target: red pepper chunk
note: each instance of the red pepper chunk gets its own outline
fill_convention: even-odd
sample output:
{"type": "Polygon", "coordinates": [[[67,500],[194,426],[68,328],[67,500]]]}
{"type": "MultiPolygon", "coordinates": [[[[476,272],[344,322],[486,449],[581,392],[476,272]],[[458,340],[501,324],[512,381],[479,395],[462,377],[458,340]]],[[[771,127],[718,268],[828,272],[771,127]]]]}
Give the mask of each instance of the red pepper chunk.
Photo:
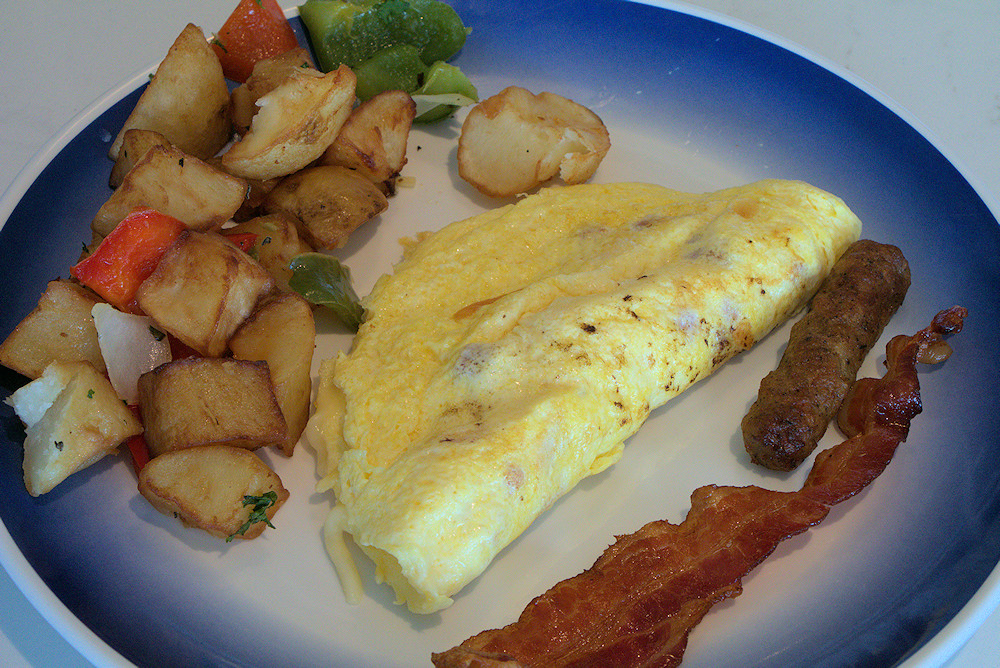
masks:
{"type": "MultiPolygon", "coordinates": [[[[142,433],[127,438],[126,444],[131,456],[135,473],[138,476],[142,469],[148,462],[150,458],[148,446],[142,433]]],[[[141,413],[138,406],[130,404],[128,407],[141,422],[141,413]]]]}
{"type": "Polygon", "coordinates": [[[153,271],[166,251],[186,228],[184,223],[172,217],[149,208],[140,208],[135,210],[115,227],[92,254],[71,268],[71,275],[120,310],[131,313],[140,313],[135,297],[139,286],[153,271]]]}
{"type": "Polygon", "coordinates": [[[253,232],[241,232],[239,233],[235,233],[223,234],[224,237],[245,253],[249,253],[256,243],[258,235],[253,232]]]}
{"type": "Polygon", "coordinates": [[[275,0],[241,0],[210,44],[220,60],[226,78],[244,84],[258,61],[284,53],[299,46],[297,38],[283,11],[275,0]]]}

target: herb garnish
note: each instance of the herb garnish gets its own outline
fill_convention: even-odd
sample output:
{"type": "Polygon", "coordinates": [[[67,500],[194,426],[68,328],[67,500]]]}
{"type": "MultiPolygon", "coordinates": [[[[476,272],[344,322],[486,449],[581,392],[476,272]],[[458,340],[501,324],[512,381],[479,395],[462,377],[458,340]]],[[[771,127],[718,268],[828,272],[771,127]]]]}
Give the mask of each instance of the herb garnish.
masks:
{"type": "Polygon", "coordinates": [[[226,542],[230,542],[238,535],[243,535],[254,523],[263,522],[270,528],[274,528],[274,526],[267,517],[266,510],[277,502],[277,493],[272,490],[260,496],[244,495],[243,500],[243,506],[253,506],[248,519],[240,528],[226,538],[226,542]]]}

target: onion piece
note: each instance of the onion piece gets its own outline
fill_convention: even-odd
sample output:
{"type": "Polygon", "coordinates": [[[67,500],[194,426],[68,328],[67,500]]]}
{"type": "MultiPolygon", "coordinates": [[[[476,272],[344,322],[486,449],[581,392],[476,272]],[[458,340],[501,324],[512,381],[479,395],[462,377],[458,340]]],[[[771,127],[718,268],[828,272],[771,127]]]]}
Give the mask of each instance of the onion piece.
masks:
{"type": "Polygon", "coordinates": [[[105,303],[98,303],[91,309],[98,335],[98,342],[106,364],[110,381],[120,398],[129,404],[135,404],[137,399],[137,382],[140,375],[172,360],[168,338],[165,334],[157,329],[152,319],[148,317],[124,313],[105,303]]]}

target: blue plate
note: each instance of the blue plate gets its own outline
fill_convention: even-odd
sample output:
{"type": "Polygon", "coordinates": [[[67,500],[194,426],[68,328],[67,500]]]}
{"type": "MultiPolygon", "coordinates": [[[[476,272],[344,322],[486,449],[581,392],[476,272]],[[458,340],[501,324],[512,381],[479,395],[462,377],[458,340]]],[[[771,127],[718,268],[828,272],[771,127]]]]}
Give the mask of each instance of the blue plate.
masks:
{"type": "MultiPolygon", "coordinates": [[[[989,207],[944,155],[877,93],[787,46],[680,8],[600,0],[578,3],[535,0],[501,3],[453,2],[473,33],[456,61],[486,96],[510,84],[561,93],[597,111],[611,131],[613,147],[595,180],[643,180],[687,190],[709,190],[769,177],[802,179],[841,196],[865,223],[864,236],[898,245],[910,261],[914,285],[884,337],[922,329],[939,309],[960,303],[971,315],[948,363],[921,374],[925,409],[890,467],[866,492],[838,507],[820,527],[788,541],[745,581],[745,594],[713,610],[691,636],[685,666],[885,665],[943,661],[972,631],[972,621],[1000,597],[1000,506],[1000,412],[996,411],[1000,267],[1000,229],[989,207]]],[[[347,606],[320,544],[320,528],[329,500],[313,493],[312,460],[305,450],[290,461],[271,458],[293,496],[264,538],[244,544],[223,545],[158,514],[138,495],[129,463],[110,457],[37,499],[26,495],[21,478],[22,425],[4,406],[0,477],[6,493],[0,514],[9,536],[0,535],[5,563],[21,559],[38,575],[26,592],[56,620],[67,609],[96,641],[77,645],[95,663],[154,665],[413,665],[481,630],[511,622],[531,597],[591,564],[611,538],[656,518],[683,519],[691,490],[706,483],[799,487],[802,473],[780,476],[754,471],[741,457],[737,426],[760,380],[779,355],[787,326],[655,414],[630,442],[621,464],[585,482],[549,511],[443,612],[419,619],[398,608],[362,562],[368,597],[360,606],[347,606]]],[[[48,279],[67,274],[89,232],[91,216],[109,195],[107,147],[141,92],[138,79],[132,94],[94,106],[103,110],[42,169],[26,192],[7,192],[5,201],[19,200],[0,233],[0,266],[4,274],[0,335],[6,336],[34,306],[48,279]]],[[[413,132],[408,172],[418,186],[397,196],[382,219],[341,251],[362,292],[399,257],[396,238],[437,227],[489,205],[455,176],[454,151],[458,122],[413,132]]],[[[350,340],[334,325],[321,321],[321,357],[348,346],[350,340]]],[[[2,371],[4,398],[24,379],[2,371]]],[[[875,374],[883,356],[873,354],[863,370],[875,374]]]]}

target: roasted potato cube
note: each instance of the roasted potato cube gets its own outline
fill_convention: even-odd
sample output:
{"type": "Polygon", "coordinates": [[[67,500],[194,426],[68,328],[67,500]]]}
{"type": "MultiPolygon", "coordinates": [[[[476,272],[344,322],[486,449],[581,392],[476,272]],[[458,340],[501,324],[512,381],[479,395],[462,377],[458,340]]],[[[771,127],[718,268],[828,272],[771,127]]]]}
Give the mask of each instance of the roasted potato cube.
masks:
{"type": "Polygon", "coordinates": [[[302,170],[283,179],[265,198],[264,210],[271,213],[284,212],[291,214],[300,222],[299,234],[313,247],[319,249],[331,249],[343,246],[352,232],[362,224],[381,213],[388,205],[385,195],[370,181],[356,172],[341,166],[320,165],[302,170]]]}
{"type": "Polygon", "coordinates": [[[88,361],[102,373],[106,371],[105,363],[101,354],[97,333],[91,314],[92,307],[100,301],[99,297],[87,289],[67,280],[58,279],[49,282],[35,309],[23,319],[0,346],[0,363],[9,368],[31,379],[38,378],[51,362],[88,361]]]}
{"type": "Polygon", "coordinates": [[[300,47],[290,50],[278,55],[258,61],[254,66],[251,76],[242,84],[232,91],[230,106],[233,125],[240,134],[245,134],[250,128],[253,117],[258,111],[257,100],[276,88],[288,78],[294,70],[305,68],[316,69],[308,50],[300,47]]]}
{"type": "Polygon", "coordinates": [[[150,148],[127,174],[118,188],[100,208],[92,222],[92,231],[101,236],[107,236],[114,227],[137,207],[149,207],[182,221],[190,228],[201,231],[216,229],[231,218],[244,202],[248,189],[246,182],[170,146],[156,146],[150,148]]]}
{"type": "Polygon", "coordinates": [[[163,256],[153,272],[139,287],[135,298],[142,311],[151,317],[164,329],[185,344],[206,356],[218,356],[224,353],[230,336],[252,311],[260,298],[274,289],[274,280],[262,266],[220,235],[185,230],[163,256]]]}
{"type": "Polygon", "coordinates": [[[270,272],[278,289],[286,292],[290,291],[289,282],[292,273],[289,267],[291,260],[296,256],[313,250],[311,246],[302,241],[298,235],[297,226],[298,221],[288,213],[280,212],[250,219],[227,229],[225,233],[254,233],[257,238],[250,254],[266,269],[270,272]]]}
{"type": "Polygon", "coordinates": [[[460,136],[457,155],[460,176],[484,194],[496,197],[509,197],[527,192],[558,175],[567,184],[582,183],[591,177],[610,148],[610,139],[606,128],[599,117],[587,108],[559,95],[543,92],[536,95],[522,88],[511,86],[475,106],[464,120],[460,136]]]}
{"type": "Polygon", "coordinates": [[[213,52],[200,28],[188,23],[172,45],[109,150],[109,157],[114,160],[118,158],[124,134],[128,129],[139,128],[159,132],[172,144],[187,154],[203,159],[214,156],[229,140],[231,128],[229,113],[229,93],[218,57],[213,52]]]}
{"type": "Polygon", "coordinates": [[[169,141],[161,134],[155,131],[133,128],[124,132],[123,141],[109,179],[109,186],[116,189],[121,185],[125,176],[146,153],[152,146],[159,146],[170,147],[169,141]]]}
{"type": "Polygon", "coordinates": [[[164,364],[140,376],[138,384],[138,400],[150,455],[154,457],[167,452],[202,445],[226,445],[250,449],[281,443],[286,435],[286,424],[275,394],[266,362],[216,358],[189,357],[164,364]]]}
{"type": "Polygon", "coordinates": [[[249,132],[221,156],[224,169],[240,177],[264,180],[290,174],[305,167],[320,157],[333,142],[354,106],[356,78],[350,68],[342,66],[337,70],[324,74],[312,69],[298,68],[279,86],[258,100],[259,110],[253,118],[249,132]]]}
{"type": "Polygon", "coordinates": [[[415,103],[408,93],[398,90],[383,92],[362,103],[353,110],[331,147],[325,153],[322,160],[324,164],[340,165],[353,169],[378,185],[387,196],[395,193],[395,180],[406,163],[407,140],[416,112],[415,103]]]}
{"type": "Polygon", "coordinates": [[[160,455],[146,464],[140,472],[138,485],[140,493],[161,513],[178,517],[186,525],[202,529],[217,537],[251,539],[260,535],[289,495],[278,475],[253,453],[240,448],[215,445],[194,447],[160,455]]]}
{"type": "Polygon", "coordinates": [[[15,411],[26,427],[23,468],[25,485],[30,495],[37,496],[48,492],[72,474],[90,465],[115,450],[126,439],[142,432],[142,426],[117,395],[108,380],[88,362],[54,362],[35,380],[21,387],[5,400],[15,411]]]}
{"type": "Polygon", "coordinates": [[[290,457],[308,419],[311,394],[311,366],[315,343],[315,325],[310,305],[295,293],[282,293],[270,299],[254,312],[232,337],[230,347],[235,357],[239,359],[266,361],[270,372],[276,397],[286,421],[288,432],[280,447],[285,455],[290,457]]]}

